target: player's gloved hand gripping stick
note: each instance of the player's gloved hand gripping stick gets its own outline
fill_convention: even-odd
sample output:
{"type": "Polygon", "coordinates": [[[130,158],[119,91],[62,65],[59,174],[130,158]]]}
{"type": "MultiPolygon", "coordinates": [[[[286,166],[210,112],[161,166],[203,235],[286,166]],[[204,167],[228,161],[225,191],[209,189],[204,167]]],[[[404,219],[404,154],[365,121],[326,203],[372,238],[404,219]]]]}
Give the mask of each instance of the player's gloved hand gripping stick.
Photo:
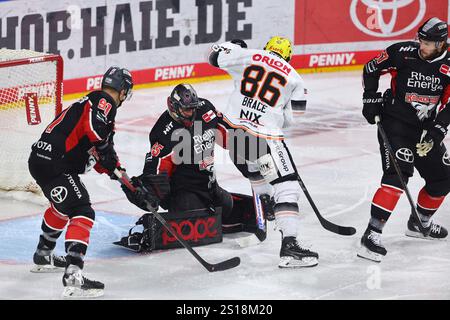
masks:
{"type": "Polygon", "coordinates": [[[420,231],[422,234],[427,235],[429,232],[424,227],[420,219],[417,211],[416,206],[412,198],[408,188],[404,180],[398,163],[394,155],[394,153],[384,130],[380,121],[380,117],[375,115],[375,123],[377,124],[378,130],[384,142],[397,174],[411,206],[414,218],[415,218],[420,231]]]}
{"type": "MultiPolygon", "coordinates": [[[[221,271],[233,268],[240,264],[240,257],[235,257],[219,263],[215,264],[211,264],[207,262],[195,252],[189,244],[185,240],[181,238],[178,234],[167,222],[159,213],[157,213],[158,208],[153,207],[149,202],[147,208],[150,208],[151,212],[171,234],[192,254],[209,272],[221,271]]],[[[135,188],[130,181],[130,180],[126,173],[119,170],[115,168],[114,173],[117,177],[120,183],[124,185],[132,191],[134,192],[135,188]]]]}

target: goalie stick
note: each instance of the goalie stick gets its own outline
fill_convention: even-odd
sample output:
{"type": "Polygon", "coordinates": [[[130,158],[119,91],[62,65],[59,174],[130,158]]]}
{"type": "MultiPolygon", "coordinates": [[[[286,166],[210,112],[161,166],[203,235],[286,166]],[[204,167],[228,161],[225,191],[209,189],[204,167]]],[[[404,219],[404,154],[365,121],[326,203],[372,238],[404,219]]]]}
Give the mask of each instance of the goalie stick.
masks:
{"type": "Polygon", "coordinates": [[[414,202],[407,186],[405,182],[401,173],[401,170],[397,161],[394,155],[394,153],[389,141],[380,121],[380,117],[376,115],[375,119],[376,125],[377,123],[378,130],[387,149],[390,157],[392,160],[395,169],[402,186],[405,192],[409,202],[420,231],[423,235],[427,235],[427,231],[423,225],[420,219],[414,202]]]}
{"type": "Polygon", "coordinates": [[[299,174],[297,174],[297,179],[300,185],[300,186],[309,202],[319,221],[324,228],[329,231],[338,234],[348,236],[352,235],[356,233],[356,229],[353,227],[340,226],[333,223],[325,219],[320,213],[310,195],[308,191],[299,174]]]}
{"type": "MultiPolygon", "coordinates": [[[[221,271],[233,268],[240,264],[240,258],[236,257],[214,264],[209,263],[197,254],[193,249],[168,223],[160,214],[156,212],[157,209],[151,212],[171,234],[192,254],[209,272],[221,271]]],[[[120,183],[124,185],[129,189],[134,192],[135,188],[131,183],[126,173],[122,172],[115,168],[114,173],[118,178],[120,183]]],[[[148,207],[151,207],[147,200],[148,207]]]]}

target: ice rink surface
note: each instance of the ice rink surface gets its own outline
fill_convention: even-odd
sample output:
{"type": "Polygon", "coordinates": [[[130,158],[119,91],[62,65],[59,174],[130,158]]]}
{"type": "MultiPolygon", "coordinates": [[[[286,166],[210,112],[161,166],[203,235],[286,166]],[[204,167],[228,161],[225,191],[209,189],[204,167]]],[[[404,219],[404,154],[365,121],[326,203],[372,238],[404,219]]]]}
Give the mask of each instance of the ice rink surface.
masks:
{"type": "MultiPolygon", "coordinates": [[[[214,263],[236,256],[241,257],[241,265],[225,272],[209,273],[184,249],[138,255],[110,244],[125,235],[142,212],[127,201],[117,182],[93,172],[81,177],[90,194],[97,216],[85,265],[86,276],[105,283],[105,299],[276,299],[450,299],[450,244],[446,240],[438,242],[409,238],[404,235],[410,207],[404,194],[383,232],[383,241],[389,253],[380,264],[357,258],[356,253],[361,236],[368,223],[371,199],[381,180],[381,165],[375,126],[368,125],[361,114],[362,101],[361,72],[309,74],[303,75],[308,89],[307,111],[297,126],[288,132],[287,142],[301,176],[322,215],[337,224],[357,227],[356,235],[345,237],[331,233],[322,228],[303,194],[300,201],[301,221],[298,238],[320,254],[319,265],[313,268],[289,270],[278,268],[280,241],[280,234],[271,221],[267,240],[255,246],[240,249],[234,238],[242,235],[224,236],[224,242],[194,249],[208,262],[214,263]]],[[[45,206],[1,195],[0,204],[0,299],[61,299],[62,287],[61,274],[34,274],[29,271],[40,231],[40,222],[45,206]]],[[[157,117],[164,111],[166,98],[171,93],[171,86],[135,91],[133,98],[119,110],[117,120],[116,149],[130,176],[140,174],[143,166],[145,153],[149,150],[148,134],[157,117]]],[[[220,148],[216,147],[216,166],[219,184],[229,191],[250,194],[250,185],[237,171],[220,148]]],[[[233,87],[231,80],[193,84],[199,95],[212,101],[219,110],[225,105],[233,87]]],[[[449,203],[447,199],[435,216],[435,221],[450,228],[449,203]]],[[[417,172],[408,184],[414,200],[423,183],[417,172]]],[[[57,253],[63,253],[63,235],[57,248],[57,253]]]]}

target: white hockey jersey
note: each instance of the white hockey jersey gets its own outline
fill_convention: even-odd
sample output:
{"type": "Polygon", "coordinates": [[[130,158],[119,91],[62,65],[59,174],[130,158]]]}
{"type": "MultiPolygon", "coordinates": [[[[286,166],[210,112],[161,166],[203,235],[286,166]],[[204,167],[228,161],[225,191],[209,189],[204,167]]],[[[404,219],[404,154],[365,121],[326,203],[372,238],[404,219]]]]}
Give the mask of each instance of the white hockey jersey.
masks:
{"type": "Polygon", "coordinates": [[[284,136],[282,129],[291,125],[295,116],[304,112],[306,105],[306,91],[303,80],[290,64],[272,52],[261,50],[246,49],[230,42],[226,42],[212,48],[219,51],[217,62],[218,66],[228,72],[234,80],[235,88],[225,109],[221,110],[224,115],[224,119],[231,127],[244,129],[251,134],[269,139],[281,140],[284,136]],[[291,104],[291,100],[299,103],[291,104]]]}

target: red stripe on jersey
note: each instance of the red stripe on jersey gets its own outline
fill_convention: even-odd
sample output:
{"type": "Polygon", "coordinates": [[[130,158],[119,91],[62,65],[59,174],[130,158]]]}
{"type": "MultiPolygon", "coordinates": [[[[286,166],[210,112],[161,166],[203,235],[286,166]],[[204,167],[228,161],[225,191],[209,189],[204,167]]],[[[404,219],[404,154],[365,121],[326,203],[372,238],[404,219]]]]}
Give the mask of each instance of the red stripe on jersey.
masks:
{"type": "Polygon", "coordinates": [[[81,117],[78,121],[73,129],[68,136],[65,142],[66,152],[67,152],[73,149],[79,142],[84,135],[84,119],[86,111],[89,108],[86,108],[86,104],[84,104],[83,107],[84,109],[81,117]]]}
{"type": "Polygon", "coordinates": [[[93,143],[103,140],[100,136],[95,130],[93,126],[92,117],[92,108],[91,110],[92,103],[89,99],[84,106],[85,110],[84,109],[83,116],[84,130],[90,141],[93,143]],[[89,106],[86,105],[89,103],[89,106]]]}
{"type": "Polygon", "coordinates": [[[441,105],[438,110],[438,112],[441,112],[447,105],[450,101],[450,85],[447,85],[444,90],[443,94],[442,95],[441,101],[441,105]]]}
{"type": "Polygon", "coordinates": [[[397,79],[398,71],[396,69],[392,69],[388,71],[390,72],[392,78],[391,79],[391,84],[392,94],[395,95],[397,87],[397,79]]]}
{"type": "Polygon", "coordinates": [[[45,211],[44,216],[44,221],[46,225],[50,228],[54,230],[60,231],[64,229],[66,225],[69,220],[69,218],[60,214],[51,207],[50,207],[45,211]]]}
{"type": "Polygon", "coordinates": [[[85,135],[92,142],[97,142],[103,139],[93,130],[91,118],[91,108],[92,104],[89,99],[82,107],[83,108],[83,112],[80,118],[75,126],[69,135],[66,140],[66,152],[67,152],[74,148],[85,135]]]}
{"type": "Polygon", "coordinates": [[[70,108],[69,106],[67,109],[66,109],[62,112],[59,115],[53,122],[48,125],[45,131],[47,133],[51,133],[54,128],[60,123],[61,123],[67,113],[70,108]]]}
{"type": "Polygon", "coordinates": [[[66,233],[65,237],[66,241],[76,241],[81,242],[85,244],[89,244],[90,232],[93,225],[93,221],[85,217],[81,216],[78,216],[71,219],[68,227],[66,233]]]}
{"type": "Polygon", "coordinates": [[[216,143],[220,146],[225,149],[227,149],[228,145],[228,131],[225,126],[221,125],[223,124],[218,124],[218,135],[216,138],[216,143]]]}
{"type": "Polygon", "coordinates": [[[372,203],[376,206],[381,208],[387,211],[391,212],[394,210],[397,203],[400,197],[403,192],[402,190],[397,189],[384,185],[382,185],[377,191],[374,196],[373,199],[372,203]]]}
{"type": "Polygon", "coordinates": [[[445,199],[445,196],[438,197],[434,197],[430,196],[426,191],[425,188],[422,188],[419,193],[418,200],[418,205],[423,208],[425,209],[432,210],[437,210],[445,199]]]}
{"type": "Polygon", "coordinates": [[[173,163],[172,154],[173,156],[173,152],[161,158],[160,157],[157,167],[157,174],[159,174],[163,172],[165,172],[168,174],[169,178],[173,173],[176,167],[177,166],[173,163]]]}

